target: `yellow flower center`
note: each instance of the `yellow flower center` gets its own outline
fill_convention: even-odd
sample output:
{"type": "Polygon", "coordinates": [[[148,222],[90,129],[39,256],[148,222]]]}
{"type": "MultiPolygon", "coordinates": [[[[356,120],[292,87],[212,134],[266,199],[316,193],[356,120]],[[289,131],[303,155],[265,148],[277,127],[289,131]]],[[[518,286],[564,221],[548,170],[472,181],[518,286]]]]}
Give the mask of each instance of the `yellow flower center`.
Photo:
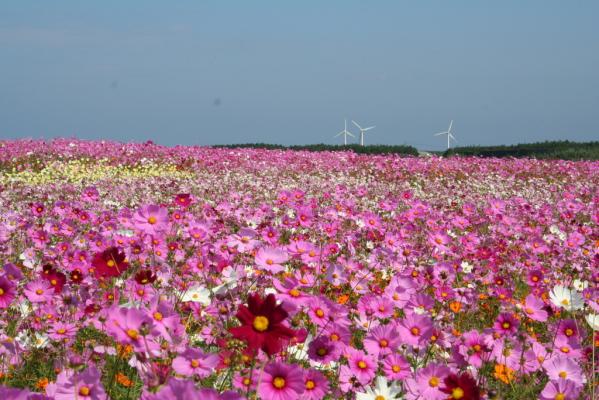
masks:
{"type": "Polygon", "coordinates": [[[386,398],[385,397],[381,395],[377,395],[374,400],[386,400],[386,398]]]}
{"type": "Polygon", "coordinates": [[[311,390],[315,388],[315,382],[312,380],[307,380],[305,386],[306,389],[311,390]]]}
{"type": "Polygon", "coordinates": [[[153,315],[154,319],[158,321],[161,321],[163,319],[163,315],[159,312],[154,312],[153,315]]]}
{"type": "Polygon", "coordinates": [[[534,313],[534,310],[530,308],[526,308],[525,311],[525,312],[530,315],[534,313]]]}
{"type": "Polygon", "coordinates": [[[554,400],[565,400],[566,398],[565,394],[563,393],[557,393],[554,398],[554,400]]]}
{"type": "Polygon", "coordinates": [[[559,374],[559,377],[565,379],[567,378],[567,372],[563,371],[562,370],[559,374]]]}
{"type": "Polygon", "coordinates": [[[510,324],[509,322],[503,322],[502,324],[502,328],[505,329],[509,329],[511,325],[510,324]]]}
{"type": "Polygon", "coordinates": [[[452,390],[452,398],[455,399],[460,399],[464,397],[464,392],[462,388],[457,387],[452,390]]]}
{"type": "Polygon", "coordinates": [[[44,293],[42,289],[38,289],[34,292],[38,295],[42,295],[44,293]]]}
{"type": "Polygon", "coordinates": [[[67,329],[61,328],[57,330],[57,333],[62,334],[63,334],[67,331],[65,330],[67,329]]]}
{"type": "Polygon", "coordinates": [[[319,308],[315,310],[315,314],[319,317],[321,318],[324,317],[325,314],[323,310],[319,308]]]}
{"type": "Polygon", "coordinates": [[[243,379],[243,383],[245,386],[249,386],[251,382],[251,380],[250,379],[246,377],[246,378],[243,379]]]}
{"type": "Polygon", "coordinates": [[[568,327],[565,331],[566,336],[572,336],[574,333],[575,332],[571,329],[569,328],[568,327]]]}
{"type": "Polygon", "coordinates": [[[420,333],[420,329],[416,327],[414,327],[410,329],[411,333],[415,336],[418,336],[420,333]]]}
{"type": "Polygon", "coordinates": [[[108,260],[106,263],[107,266],[111,268],[115,266],[115,262],[112,260],[108,260]]]}
{"type": "Polygon", "coordinates": [[[256,316],[253,321],[253,327],[256,331],[263,332],[267,330],[269,326],[269,321],[267,317],[263,316],[256,316]]]}
{"type": "Polygon", "coordinates": [[[357,364],[360,369],[366,369],[367,367],[367,363],[362,360],[360,360],[357,364]]]}
{"type": "Polygon", "coordinates": [[[0,288],[0,296],[4,294],[5,293],[4,289],[0,288]]]}
{"type": "Polygon", "coordinates": [[[53,286],[57,285],[57,283],[56,279],[52,279],[50,282],[52,286],[53,284],[53,286]]]}
{"type": "Polygon", "coordinates": [[[327,352],[326,348],[320,348],[317,350],[317,354],[322,357],[323,355],[324,357],[327,353],[327,352]]]}
{"type": "Polygon", "coordinates": [[[333,341],[338,341],[340,339],[339,335],[338,335],[334,333],[330,335],[330,339],[333,341]]]}
{"type": "Polygon", "coordinates": [[[300,293],[297,289],[291,289],[289,292],[289,294],[293,297],[297,297],[301,294],[300,293]]]}
{"type": "Polygon", "coordinates": [[[199,367],[200,363],[199,360],[195,359],[194,359],[192,360],[191,360],[190,364],[192,368],[196,368],[199,367]]]}
{"type": "Polygon", "coordinates": [[[127,335],[133,340],[137,340],[139,337],[139,333],[137,330],[133,329],[128,329],[126,332],[127,335]]]}
{"type": "Polygon", "coordinates": [[[285,387],[286,383],[285,379],[281,377],[275,377],[273,381],[273,386],[278,389],[281,389],[285,387]]]}
{"type": "Polygon", "coordinates": [[[269,259],[267,259],[266,262],[267,265],[272,265],[274,264],[273,260],[269,259]]]}
{"type": "Polygon", "coordinates": [[[384,339],[383,339],[379,341],[379,344],[381,348],[385,348],[388,347],[388,341],[384,339]]]}
{"type": "Polygon", "coordinates": [[[481,350],[481,346],[479,344],[475,344],[473,347],[473,348],[476,352],[480,352],[481,350]]]}
{"type": "Polygon", "coordinates": [[[569,347],[565,346],[561,347],[560,350],[564,353],[569,353],[570,351],[569,347]]]}
{"type": "Polygon", "coordinates": [[[392,367],[392,371],[396,373],[400,372],[401,371],[401,367],[398,365],[393,365],[392,367]]]}
{"type": "Polygon", "coordinates": [[[561,302],[562,305],[566,306],[570,304],[569,300],[567,299],[563,299],[561,302]]]}
{"type": "Polygon", "coordinates": [[[428,384],[429,382],[429,386],[433,387],[437,387],[438,386],[440,381],[438,377],[434,376],[430,378],[428,384]]]}
{"type": "Polygon", "coordinates": [[[89,396],[89,395],[91,391],[89,387],[87,386],[81,386],[79,390],[79,394],[82,396],[89,396]]]}
{"type": "Polygon", "coordinates": [[[153,225],[154,224],[157,222],[156,218],[154,216],[150,216],[147,221],[148,223],[153,225]]]}

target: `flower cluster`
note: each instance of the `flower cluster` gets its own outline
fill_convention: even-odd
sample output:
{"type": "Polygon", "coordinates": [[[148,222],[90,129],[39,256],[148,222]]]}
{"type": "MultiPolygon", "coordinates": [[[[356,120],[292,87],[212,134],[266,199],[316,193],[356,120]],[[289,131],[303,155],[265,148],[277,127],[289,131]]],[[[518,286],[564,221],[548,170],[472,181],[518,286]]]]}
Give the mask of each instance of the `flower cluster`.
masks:
{"type": "Polygon", "coordinates": [[[256,399],[449,399],[534,398],[563,400],[596,397],[599,344],[599,162],[540,161],[527,159],[427,158],[358,155],[350,152],[321,153],[248,149],[238,150],[58,139],[53,141],[0,141],[0,393],[2,399],[256,399]]]}

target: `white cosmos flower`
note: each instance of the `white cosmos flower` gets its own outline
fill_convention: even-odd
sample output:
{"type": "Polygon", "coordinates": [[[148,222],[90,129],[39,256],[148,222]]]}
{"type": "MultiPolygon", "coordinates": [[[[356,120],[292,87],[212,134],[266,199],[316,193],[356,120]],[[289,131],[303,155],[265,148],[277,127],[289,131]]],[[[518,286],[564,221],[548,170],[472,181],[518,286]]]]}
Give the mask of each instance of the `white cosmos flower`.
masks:
{"type": "Polygon", "coordinates": [[[466,261],[463,261],[461,264],[462,271],[465,273],[469,273],[472,272],[473,266],[466,261]]]}
{"type": "Polygon", "coordinates": [[[382,376],[377,377],[375,382],[374,387],[370,387],[366,389],[366,392],[356,392],[356,400],[389,400],[394,399],[400,394],[400,390],[396,383],[393,383],[389,386],[386,378],[382,376]]]}
{"type": "Polygon", "coordinates": [[[198,285],[190,288],[183,292],[181,296],[181,302],[196,302],[206,306],[210,304],[211,301],[210,296],[210,292],[207,288],[198,285]]]}
{"type": "Polygon", "coordinates": [[[578,310],[582,309],[584,305],[584,301],[582,296],[577,292],[569,289],[560,285],[556,285],[550,293],[550,298],[553,304],[557,307],[563,308],[567,311],[571,311],[578,310]]]}
{"type": "Polygon", "coordinates": [[[576,279],[573,282],[573,286],[576,290],[581,291],[582,291],[588,287],[588,281],[584,280],[576,279]]]}
{"type": "Polygon", "coordinates": [[[587,322],[594,331],[599,331],[599,314],[595,314],[593,313],[585,316],[585,318],[587,322]]]}

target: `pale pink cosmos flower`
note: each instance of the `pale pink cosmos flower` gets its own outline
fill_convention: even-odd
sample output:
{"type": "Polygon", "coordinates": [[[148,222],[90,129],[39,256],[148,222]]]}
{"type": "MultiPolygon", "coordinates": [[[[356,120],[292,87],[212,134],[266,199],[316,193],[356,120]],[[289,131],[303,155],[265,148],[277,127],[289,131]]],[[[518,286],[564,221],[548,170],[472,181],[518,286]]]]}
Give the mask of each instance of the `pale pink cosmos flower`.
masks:
{"type": "Polygon", "coordinates": [[[286,252],[277,248],[269,247],[267,248],[260,248],[257,253],[255,257],[255,262],[260,268],[273,273],[278,273],[284,270],[285,268],[282,264],[288,261],[289,258],[286,252]]]}
{"type": "Polygon", "coordinates": [[[135,228],[146,234],[154,236],[161,234],[167,230],[169,221],[167,209],[156,205],[145,205],[138,210],[133,216],[133,223],[135,228]]]}
{"type": "Polygon", "coordinates": [[[172,363],[173,370],[180,375],[189,376],[197,376],[201,378],[205,378],[212,374],[219,362],[219,357],[214,354],[207,354],[198,349],[193,348],[189,348],[174,359],[172,363]]]}

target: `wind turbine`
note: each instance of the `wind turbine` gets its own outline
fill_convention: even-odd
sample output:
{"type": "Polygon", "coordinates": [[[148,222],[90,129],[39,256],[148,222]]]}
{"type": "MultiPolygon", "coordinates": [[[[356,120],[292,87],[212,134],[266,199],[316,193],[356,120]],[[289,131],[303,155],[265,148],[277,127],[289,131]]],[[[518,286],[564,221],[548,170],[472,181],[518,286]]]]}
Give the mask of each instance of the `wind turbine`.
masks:
{"type": "Polygon", "coordinates": [[[450,139],[455,140],[453,141],[457,142],[457,139],[453,136],[451,132],[453,121],[454,120],[451,120],[447,131],[440,132],[434,135],[434,136],[447,135],[447,148],[449,151],[450,145],[450,139]]]}
{"type": "Polygon", "coordinates": [[[347,121],[346,119],[344,120],[345,126],[344,130],[340,132],[336,135],[333,137],[337,137],[341,135],[344,135],[344,145],[347,145],[347,136],[355,137],[352,133],[347,130],[347,121]]]}
{"type": "Polygon", "coordinates": [[[360,131],[360,143],[363,147],[364,145],[364,132],[365,132],[374,128],[376,127],[374,126],[369,127],[365,128],[362,128],[358,123],[353,120],[352,119],[352,123],[357,126],[360,131]]]}

